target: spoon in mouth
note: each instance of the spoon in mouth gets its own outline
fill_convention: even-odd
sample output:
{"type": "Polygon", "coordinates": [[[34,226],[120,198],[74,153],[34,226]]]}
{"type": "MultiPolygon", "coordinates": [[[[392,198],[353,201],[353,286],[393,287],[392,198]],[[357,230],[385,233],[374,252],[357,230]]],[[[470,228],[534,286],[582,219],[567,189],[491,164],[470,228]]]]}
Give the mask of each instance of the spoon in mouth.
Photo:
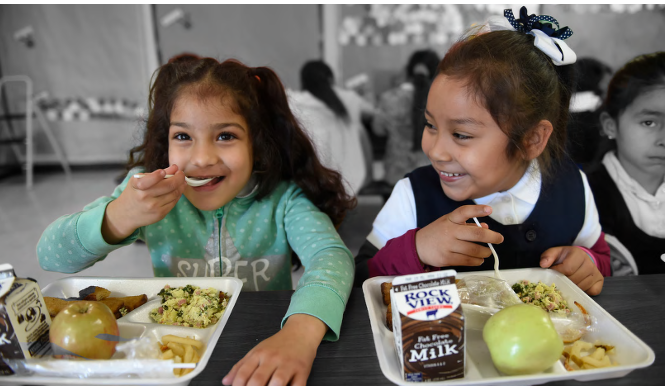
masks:
{"type": "MultiPolygon", "coordinates": [[[[214,178],[201,179],[197,179],[188,177],[185,177],[185,180],[188,185],[193,187],[197,187],[205,185],[214,179],[214,178]]],[[[135,173],[134,178],[141,178],[144,176],[141,174],[136,174],[135,173]]],[[[164,178],[170,178],[174,176],[172,175],[166,174],[164,178]]]]}

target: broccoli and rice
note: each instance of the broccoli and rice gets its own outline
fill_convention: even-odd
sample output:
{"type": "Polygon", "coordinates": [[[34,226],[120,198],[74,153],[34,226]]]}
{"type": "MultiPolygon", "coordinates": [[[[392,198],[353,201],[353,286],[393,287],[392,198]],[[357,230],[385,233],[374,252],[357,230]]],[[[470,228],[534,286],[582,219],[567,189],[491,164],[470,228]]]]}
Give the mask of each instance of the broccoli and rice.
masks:
{"type": "Polygon", "coordinates": [[[150,316],[156,323],[189,327],[203,328],[216,323],[220,320],[229,300],[228,294],[213,288],[204,289],[191,285],[173,288],[167,285],[157,294],[162,298],[162,302],[160,306],[150,312],[150,316]]]}
{"type": "Polygon", "coordinates": [[[561,293],[556,287],[554,283],[550,286],[548,286],[541,282],[536,283],[532,283],[527,280],[523,280],[511,286],[513,290],[524,303],[536,305],[547,311],[565,314],[570,314],[571,311],[561,293]]]}

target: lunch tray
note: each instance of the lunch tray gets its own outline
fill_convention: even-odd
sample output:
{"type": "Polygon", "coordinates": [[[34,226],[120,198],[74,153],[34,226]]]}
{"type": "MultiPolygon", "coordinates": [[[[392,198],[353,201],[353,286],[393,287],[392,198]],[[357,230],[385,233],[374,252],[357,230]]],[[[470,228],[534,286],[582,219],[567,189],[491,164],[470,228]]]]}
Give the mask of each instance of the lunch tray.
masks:
{"type": "MultiPolygon", "coordinates": [[[[633,370],[650,366],[654,361],[655,355],[652,349],[614,318],[564,275],[552,269],[529,268],[525,269],[501,270],[500,275],[511,285],[522,280],[533,282],[541,281],[548,285],[555,283],[570,307],[574,309],[573,301],[580,303],[595,320],[593,331],[586,334],[582,339],[592,343],[601,343],[615,346],[615,353],[609,357],[618,366],[587,370],[567,371],[560,360],[543,372],[529,375],[509,376],[500,374],[493,365],[489,351],[482,337],[482,327],[489,316],[481,311],[482,307],[463,304],[466,323],[466,366],[464,378],[428,383],[432,385],[509,385],[514,386],[542,384],[547,382],[571,379],[583,381],[623,377],[633,370]]],[[[380,286],[382,282],[391,282],[394,276],[383,276],[368,279],[363,284],[363,290],[380,367],[386,378],[395,384],[409,386],[415,385],[403,379],[392,333],[385,324],[387,307],[383,302],[380,286]]],[[[458,273],[457,278],[473,275],[480,275],[494,277],[494,271],[458,273]]]]}
{"type": "Polygon", "coordinates": [[[89,286],[99,286],[111,291],[110,297],[120,297],[146,294],[149,300],[143,305],[117,320],[121,338],[130,339],[151,335],[160,340],[163,335],[171,334],[183,337],[193,337],[204,343],[204,350],[198,363],[192,372],[180,377],[116,379],[92,378],[83,379],[58,377],[30,376],[0,376],[0,384],[29,385],[33,384],[44,385],[172,385],[185,386],[204,369],[229,318],[242,288],[242,281],[233,277],[179,277],[157,278],[113,278],[91,277],[68,277],[56,281],[42,288],[43,296],[66,298],[79,296],[79,291],[89,286]],[[153,322],[148,313],[162,304],[158,292],[167,284],[172,287],[182,287],[188,284],[197,286],[203,289],[211,287],[231,295],[221,321],[204,329],[190,327],[164,325],[153,322]]]}

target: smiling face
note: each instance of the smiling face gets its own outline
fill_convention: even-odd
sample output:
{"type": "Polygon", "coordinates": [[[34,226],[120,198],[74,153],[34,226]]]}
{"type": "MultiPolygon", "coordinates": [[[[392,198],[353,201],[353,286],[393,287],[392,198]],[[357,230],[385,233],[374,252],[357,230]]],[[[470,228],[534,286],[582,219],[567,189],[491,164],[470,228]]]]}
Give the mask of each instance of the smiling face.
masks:
{"type": "Polygon", "coordinates": [[[662,182],[665,171],[665,87],[659,87],[638,96],[618,117],[618,127],[615,132],[617,147],[617,155],[624,169],[634,178],[638,181],[645,180],[654,180],[658,183],[662,182]]]}
{"type": "Polygon", "coordinates": [[[215,210],[230,202],[245,187],[251,176],[253,163],[251,142],[248,125],[243,117],[236,114],[227,106],[214,97],[202,99],[192,93],[184,92],[176,101],[170,117],[169,138],[169,162],[178,166],[189,178],[206,178],[215,177],[212,181],[201,187],[186,187],[184,194],[191,203],[200,210],[215,210]]]}
{"type": "Polygon", "coordinates": [[[463,81],[453,79],[444,75],[439,75],[434,81],[429,92],[426,110],[426,125],[422,140],[422,148],[439,174],[441,186],[448,197],[457,201],[482,197],[500,191],[508,190],[517,183],[524,173],[528,163],[518,158],[510,161],[505,152],[510,140],[494,120],[487,109],[476,102],[474,95],[470,93],[463,81]]]}

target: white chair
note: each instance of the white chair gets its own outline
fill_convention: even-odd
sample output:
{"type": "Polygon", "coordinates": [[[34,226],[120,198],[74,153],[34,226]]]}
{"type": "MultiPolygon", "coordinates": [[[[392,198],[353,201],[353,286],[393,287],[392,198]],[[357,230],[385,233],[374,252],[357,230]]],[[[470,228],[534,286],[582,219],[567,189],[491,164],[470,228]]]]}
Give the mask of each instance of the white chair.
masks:
{"type": "Polygon", "coordinates": [[[613,272],[613,276],[617,276],[638,275],[638,269],[633,256],[627,248],[615,237],[605,233],[605,240],[608,244],[610,248],[610,255],[613,272]]]}
{"type": "Polygon", "coordinates": [[[2,128],[6,126],[1,124],[6,120],[25,120],[25,137],[18,136],[7,129],[8,137],[0,140],[0,145],[10,145],[20,162],[25,163],[26,173],[26,185],[28,189],[32,188],[33,182],[34,153],[33,138],[33,116],[35,116],[39,122],[64,170],[67,177],[71,177],[71,170],[67,160],[42,111],[35,102],[33,94],[33,85],[32,81],[28,76],[22,75],[17,75],[13,76],[7,76],[0,78],[0,99],[2,96],[2,88],[6,83],[13,82],[22,82],[25,86],[25,112],[12,114],[4,111],[4,115],[0,115],[0,124],[2,128]],[[24,155],[22,154],[17,144],[25,140],[26,150],[24,155]]]}

